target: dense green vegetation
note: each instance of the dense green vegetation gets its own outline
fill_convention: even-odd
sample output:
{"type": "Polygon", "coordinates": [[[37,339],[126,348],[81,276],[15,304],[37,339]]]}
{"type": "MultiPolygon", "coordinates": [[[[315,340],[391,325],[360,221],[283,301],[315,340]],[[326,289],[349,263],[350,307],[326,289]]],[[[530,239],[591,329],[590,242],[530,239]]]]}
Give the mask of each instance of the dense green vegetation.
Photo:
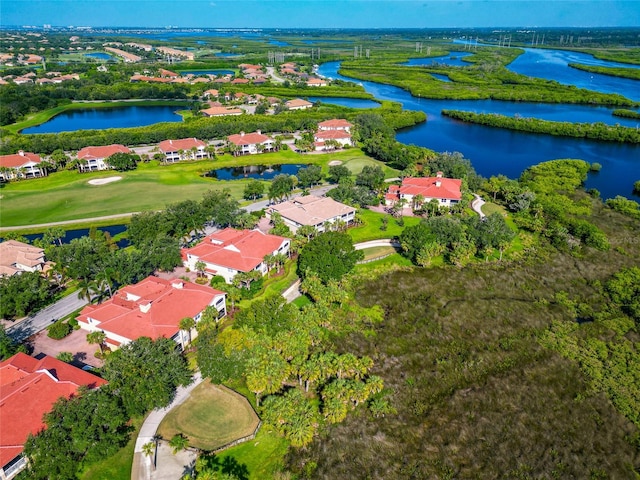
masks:
{"type": "MultiPolygon", "coordinates": [[[[341,118],[352,119],[363,111],[361,110],[326,105],[314,110],[297,111],[274,115],[252,115],[230,116],[218,118],[194,118],[186,122],[164,123],[144,127],[98,130],[85,130],[52,134],[22,135],[7,136],[0,148],[0,153],[14,153],[20,150],[36,152],[40,154],[49,154],[56,150],[74,151],[90,145],[106,145],[114,143],[129,145],[153,144],[168,139],[195,137],[203,140],[218,139],[243,131],[248,132],[256,131],[290,133],[295,131],[314,128],[318,122],[333,118],[341,118]]],[[[391,128],[396,129],[414,125],[425,120],[425,113],[416,111],[403,111],[400,104],[384,102],[382,107],[370,110],[382,116],[391,128]]]]}
{"type": "Polygon", "coordinates": [[[576,69],[593,73],[618,77],[627,78],[635,80],[640,80],[640,69],[634,68],[611,67],[597,66],[574,63],[569,63],[568,66],[576,69]]]}
{"type": "Polygon", "coordinates": [[[396,62],[388,61],[382,62],[344,61],[341,66],[340,73],[353,78],[398,86],[410,92],[413,96],[440,99],[492,99],[510,101],[592,104],[630,106],[635,104],[621,95],[600,93],[561,84],[555,81],[525,76],[510,71],[506,67],[522,50],[509,49],[501,50],[488,48],[481,49],[473,55],[465,58],[471,65],[467,67],[459,67],[440,65],[420,67],[396,65],[404,58],[396,58],[396,62]],[[431,76],[431,73],[446,75],[452,82],[443,82],[431,76]]]}
{"type": "Polygon", "coordinates": [[[45,415],[46,429],[28,437],[24,452],[30,461],[24,477],[31,479],[73,479],[83,469],[116,453],[127,443],[132,429],[129,425],[129,419],[133,416],[140,416],[154,408],[165,407],[172,399],[178,385],[186,385],[190,382],[191,374],[184,359],[176,348],[174,341],[164,338],[154,341],[144,337],[125,346],[107,357],[105,365],[102,370],[104,377],[110,382],[97,390],[88,391],[84,389],[69,399],[61,399],[56,402],[51,412],[45,415]]]}
{"type": "Polygon", "coordinates": [[[611,126],[601,122],[591,123],[579,123],[551,121],[532,118],[516,118],[498,114],[483,114],[454,110],[442,110],[443,115],[466,122],[527,132],[549,134],[559,136],[564,136],[630,143],[640,143],[640,131],[634,128],[617,125],[611,126]]]}
{"type": "Polygon", "coordinates": [[[623,109],[617,109],[612,112],[612,115],[622,117],[637,119],[640,119],[640,112],[637,112],[633,110],[623,109]]]}
{"type": "Polygon", "coordinates": [[[638,331],[627,305],[626,291],[632,299],[638,287],[637,272],[623,269],[640,260],[640,247],[636,241],[640,224],[577,192],[572,185],[582,170],[567,163],[568,178],[549,184],[552,170],[558,175],[560,164],[538,168],[522,179],[529,185],[538,178],[537,196],[564,195],[573,204],[591,207],[579,215],[604,232],[615,249],[600,251],[584,246],[579,252],[554,249],[543,240],[529,247],[523,260],[496,264],[477,263],[463,268],[414,269],[387,274],[376,280],[367,275],[358,283],[356,298],[363,306],[379,305],[385,312],[383,322],[374,325],[375,335],[356,332],[338,342],[340,348],[377,359],[372,372],[382,376],[397,414],[375,418],[363,412],[331,427],[305,450],[292,450],[287,458],[290,469],[301,474],[309,464],[316,468],[312,478],[635,478],[640,467],[637,392],[640,357],[637,347],[638,331]]]}

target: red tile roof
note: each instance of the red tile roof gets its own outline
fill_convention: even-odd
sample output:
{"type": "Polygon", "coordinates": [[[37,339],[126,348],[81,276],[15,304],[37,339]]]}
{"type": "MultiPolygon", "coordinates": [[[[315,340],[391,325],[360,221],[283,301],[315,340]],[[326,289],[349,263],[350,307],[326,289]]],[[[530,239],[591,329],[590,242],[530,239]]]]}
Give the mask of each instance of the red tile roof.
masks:
{"type": "Polygon", "coordinates": [[[325,130],[317,132],[314,136],[314,139],[322,141],[340,139],[351,138],[351,134],[343,130],[325,130]]]}
{"type": "Polygon", "coordinates": [[[236,115],[240,115],[245,112],[241,109],[235,108],[219,107],[215,106],[210,108],[202,110],[201,111],[202,114],[211,117],[215,116],[236,115]]]}
{"type": "Polygon", "coordinates": [[[286,106],[289,108],[296,107],[310,107],[314,104],[310,102],[302,99],[293,99],[286,102],[286,106]]]}
{"type": "Polygon", "coordinates": [[[91,305],[84,308],[78,317],[78,321],[88,324],[88,318],[99,321],[98,328],[107,334],[111,333],[133,341],[144,336],[155,339],[162,337],[170,338],[178,333],[180,319],[187,317],[195,317],[224,292],[205,286],[178,280],[166,280],[151,276],[137,284],[124,287],[111,299],[98,305],[91,305]]]}
{"type": "Polygon", "coordinates": [[[415,196],[420,195],[426,198],[439,198],[453,200],[461,200],[462,196],[461,191],[461,180],[438,177],[408,177],[403,180],[401,187],[393,186],[389,188],[389,194],[395,194],[396,199],[402,194],[415,196]]]}
{"type": "Polygon", "coordinates": [[[77,392],[82,384],[94,389],[106,383],[103,379],[49,356],[45,356],[39,360],[23,353],[19,353],[0,363],[0,467],[5,465],[22,452],[24,443],[30,433],[34,434],[44,428],[43,415],[50,411],[55,401],[62,397],[68,398],[77,392]]]}
{"type": "Polygon", "coordinates": [[[251,271],[261,263],[266,255],[278,250],[287,238],[274,235],[265,234],[257,230],[237,230],[228,228],[207,236],[204,240],[194,247],[183,250],[186,254],[197,257],[204,262],[225,267],[244,272],[251,271]]]}
{"type": "Polygon", "coordinates": [[[91,146],[82,148],[77,154],[77,158],[82,160],[93,159],[104,159],[116,153],[131,153],[130,149],[122,145],[118,144],[111,144],[113,145],[101,146],[91,146]]]}
{"type": "Polygon", "coordinates": [[[21,151],[16,154],[4,155],[0,156],[0,167],[13,168],[19,168],[26,164],[30,162],[39,163],[42,161],[39,155],[29,152],[25,152],[21,151]]]}
{"type": "Polygon", "coordinates": [[[271,138],[258,132],[253,133],[247,133],[249,134],[242,133],[228,136],[228,141],[233,143],[239,146],[244,145],[258,144],[263,143],[271,139],[271,138]]]}
{"type": "Polygon", "coordinates": [[[323,129],[345,129],[353,127],[353,124],[344,119],[331,119],[318,123],[318,128],[322,130],[323,129]]]}
{"type": "Polygon", "coordinates": [[[176,152],[180,150],[187,151],[192,148],[205,147],[206,143],[195,138],[185,138],[187,139],[171,140],[166,140],[159,143],[159,149],[163,152],[176,152]]]}

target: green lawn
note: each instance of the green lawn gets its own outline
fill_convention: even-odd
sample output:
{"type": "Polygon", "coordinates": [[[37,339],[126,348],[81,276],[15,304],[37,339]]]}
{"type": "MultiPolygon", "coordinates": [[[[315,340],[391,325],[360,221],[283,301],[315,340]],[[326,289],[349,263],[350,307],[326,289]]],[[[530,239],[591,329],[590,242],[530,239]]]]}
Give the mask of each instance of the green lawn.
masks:
{"type": "Polygon", "coordinates": [[[394,247],[388,246],[383,246],[379,247],[375,247],[366,249],[363,250],[364,256],[364,260],[369,260],[375,258],[381,257],[381,256],[395,253],[398,251],[394,247]]]}
{"type": "Polygon", "coordinates": [[[273,478],[276,473],[282,470],[284,459],[288,449],[288,442],[274,431],[267,426],[263,425],[257,435],[255,439],[241,444],[221,452],[218,457],[221,462],[228,457],[234,459],[238,464],[246,466],[249,473],[249,480],[261,480],[273,478]]]}
{"type": "Polygon", "coordinates": [[[82,480],[129,480],[131,477],[131,473],[134,454],[135,443],[141,426],[143,422],[143,418],[138,418],[131,421],[135,429],[131,432],[131,437],[127,445],[114,455],[85,469],[79,477],[82,480]]]}
{"type": "Polygon", "coordinates": [[[247,401],[239,395],[213,385],[208,380],[195,388],[187,400],[182,404],[172,410],[163,420],[158,429],[158,433],[162,438],[169,440],[175,435],[181,433],[188,437],[190,446],[196,447],[203,450],[213,450],[237,439],[253,433],[259,421],[255,413],[247,401]]]}
{"type": "Polygon", "coordinates": [[[205,191],[228,188],[235,198],[241,199],[247,180],[222,181],[201,176],[212,169],[244,165],[293,163],[317,163],[325,169],[331,160],[340,160],[355,172],[359,172],[365,164],[381,164],[365,155],[358,148],[325,155],[300,155],[290,150],[267,154],[238,157],[224,155],[214,161],[208,160],[163,166],[154,161],[140,164],[135,171],[127,172],[106,171],[81,174],[75,171],[56,172],[45,178],[13,182],[4,185],[0,191],[2,202],[0,227],[4,227],[65,221],[149,210],[157,210],[165,208],[167,204],[192,199],[199,200],[205,191]],[[88,180],[121,175],[122,180],[99,186],[88,185],[88,180]]]}
{"type": "Polygon", "coordinates": [[[366,241],[379,239],[392,238],[400,234],[406,227],[416,225],[422,220],[418,217],[404,217],[404,226],[398,225],[397,220],[390,215],[380,213],[365,209],[358,210],[358,215],[363,222],[363,225],[353,228],[348,229],[347,232],[352,238],[355,244],[366,241]],[[381,230],[382,220],[385,216],[389,218],[386,230],[381,230]]]}

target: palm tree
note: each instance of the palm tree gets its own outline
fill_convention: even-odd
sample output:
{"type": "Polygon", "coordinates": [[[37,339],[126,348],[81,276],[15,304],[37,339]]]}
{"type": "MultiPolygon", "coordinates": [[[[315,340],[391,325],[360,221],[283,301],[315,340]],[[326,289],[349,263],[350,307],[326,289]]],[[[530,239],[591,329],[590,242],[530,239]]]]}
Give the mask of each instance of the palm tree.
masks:
{"type": "Polygon", "coordinates": [[[155,471],[155,462],[156,442],[152,441],[151,441],[142,445],[142,451],[144,455],[150,459],[153,468],[155,471]]]}
{"type": "Polygon", "coordinates": [[[263,261],[267,268],[267,272],[269,273],[272,268],[275,264],[276,262],[275,257],[276,256],[272,254],[268,254],[264,256],[263,261]]]}
{"type": "Polygon", "coordinates": [[[81,278],[78,284],[78,299],[86,299],[90,304],[93,297],[96,292],[96,287],[95,283],[91,280],[87,278],[81,278]]]}
{"type": "Polygon", "coordinates": [[[195,264],[195,268],[199,277],[205,276],[204,275],[204,273],[206,269],[206,263],[202,261],[197,261],[195,264]]]}
{"type": "Polygon", "coordinates": [[[169,445],[172,449],[174,455],[178,453],[179,451],[184,450],[189,447],[189,440],[185,435],[181,434],[177,434],[173,436],[169,442],[169,445]]]}
{"type": "Polygon", "coordinates": [[[282,253],[277,253],[274,257],[274,261],[277,267],[277,272],[278,274],[281,270],[282,265],[283,266],[287,259],[286,255],[282,253]]]}
{"type": "Polygon", "coordinates": [[[106,334],[102,331],[95,331],[88,334],[86,338],[89,344],[98,344],[101,354],[104,354],[103,345],[106,339],[106,334]]]}
{"type": "Polygon", "coordinates": [[[227,297],[231,303],[231,311],[235,310],[235,303],[241,300],[242,296],[242,293],[240,289],[236,287],[229,287],[227,290],[227,297]]]}
{"type": "MultiPolygon", "coordinates": [[[[188,332],[187,333],[189,338],[188,343],[191,344],[191,331],[194,327],[195,325],[195,321],[193,318],[189,317],[185,317],[180,320],[179,325],[180,330],[188,332]]],[[[182,347],[184,351],[185,349],[185,345],[183,340],[182,342],[182,347]]],[[[183,338],[181,335],[181,339],[183,338]]]]}

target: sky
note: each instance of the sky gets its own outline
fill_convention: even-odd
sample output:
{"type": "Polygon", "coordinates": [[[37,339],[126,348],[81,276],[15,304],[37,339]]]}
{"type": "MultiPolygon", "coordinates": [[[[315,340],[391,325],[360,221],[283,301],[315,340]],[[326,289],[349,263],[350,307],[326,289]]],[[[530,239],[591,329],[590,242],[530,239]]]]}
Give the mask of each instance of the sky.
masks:
{"type": "Polygon", "coordinates": [[[610,27],[621,26],[640,27],[640,0],[170,0],[0,0],[0,26],[42,25],[107,27],[112,26],[136,27],[265,28],[423,28],[490,27],[610,27]]]}

